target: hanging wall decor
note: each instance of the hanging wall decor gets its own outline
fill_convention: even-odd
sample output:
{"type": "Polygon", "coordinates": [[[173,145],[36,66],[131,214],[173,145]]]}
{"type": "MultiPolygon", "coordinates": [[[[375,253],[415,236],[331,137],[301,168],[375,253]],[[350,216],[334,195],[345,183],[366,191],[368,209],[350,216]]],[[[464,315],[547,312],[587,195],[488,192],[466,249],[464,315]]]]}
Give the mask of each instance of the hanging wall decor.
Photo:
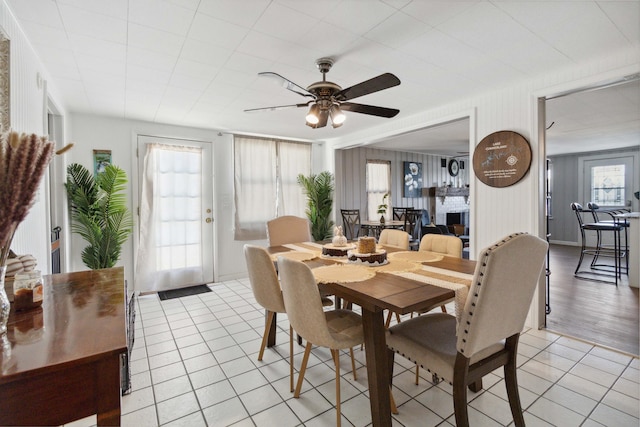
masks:
{"type": "Polygon", "coordinates": [[[408,198],[414,198],[421,197],[421,190],[423,185],[422,170],[422,163],[412,162],[403,162],[404,180],[403,193],[403,197],[408,198]]]}
{"type": "Polygon", "coordinates": [[[475,148],[473,156],[473,166],[475,175],[481,182],[493,187],[505,187],[513,185],[522,179],[530,168],[532,157],[530,143],[521,135],[512,131],[499,131],[486,136],[475,148]]]}
{"type": "Polygon", "coordinates": [[[111,150],[93,150],[94,164],[94,176],[96,176],[104,171],[106,167],[111,163],[112,159],[112,155],[111,150]]]}

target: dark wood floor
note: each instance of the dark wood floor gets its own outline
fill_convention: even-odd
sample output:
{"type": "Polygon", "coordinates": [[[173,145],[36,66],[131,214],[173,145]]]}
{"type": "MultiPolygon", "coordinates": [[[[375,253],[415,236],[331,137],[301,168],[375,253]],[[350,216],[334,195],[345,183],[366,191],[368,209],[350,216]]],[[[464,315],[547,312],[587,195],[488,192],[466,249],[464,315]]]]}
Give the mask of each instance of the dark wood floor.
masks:
{"type": "MultiPolygon", "coordinates": [[[[546,320],[548,330],[586,340],[636,355],[640,355],[640,309],[638,288],[629,287],[627,276],[623,274],[623,279],[617,285],[575,278],[573,274],[579,258],[580,248],[571,246],[551,245],[550,254],[550,303],[551,311],[546,320]]],[[[581,269],[587,269],[592,258],[585,257],[581,269]]]]}

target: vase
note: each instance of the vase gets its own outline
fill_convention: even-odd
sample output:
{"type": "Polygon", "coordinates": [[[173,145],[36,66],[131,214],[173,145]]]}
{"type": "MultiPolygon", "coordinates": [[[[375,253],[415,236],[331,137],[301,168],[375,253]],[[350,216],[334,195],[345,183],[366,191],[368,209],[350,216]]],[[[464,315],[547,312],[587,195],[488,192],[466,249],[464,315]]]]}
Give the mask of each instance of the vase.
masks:
{"type": "Polygon", "coordinates": [[[7,324],[9,316],[10,308],[10,303],[4,287],[5,276],[7,269],[7,265],[2,265],[0,268],[0,336],[5,335],[7,330],[7,324]]]}
{"type": "Polygon", "coordinates": [[[385,223],[385,218],[383,214],[380,219],[380,223],[383,224],[385,223]]]}

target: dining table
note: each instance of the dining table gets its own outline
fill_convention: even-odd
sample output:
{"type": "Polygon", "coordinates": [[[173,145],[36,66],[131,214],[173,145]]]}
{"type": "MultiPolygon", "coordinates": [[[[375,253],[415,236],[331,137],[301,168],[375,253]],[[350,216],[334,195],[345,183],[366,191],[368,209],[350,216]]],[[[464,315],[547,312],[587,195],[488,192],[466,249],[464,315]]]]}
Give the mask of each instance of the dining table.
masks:
{"type": "MultiPolygon", "coordinates": [[[[476,261],[452,257],[425,251],[407,251],[390,246],[378,245],[378,250],[383,249],[387,252],[388,264],[375,267],[365,267],[373,272],[360,279],[354,279],[350,273],[349,280],[341,280],[338,276],[330,280],[322,279],[319,274],[314,273],[321,292],[329,294],[360,307],[362,315],[372,426],[392,426],[390,401],[391,371],[385,337],[384,310],[390,310],[401,315],[428,310],[454,298],[457,314],[463,308],[475,269],[476,261]]],[[[322,243],[301,242],[266,248],[276,263],[279,256],[285,256],[305,262],[315,272],[319,272],[331,266],[349,266],[364,267],[348,263],[346,258],[322,256],[322,243]]],[[[271,328],[268,343],[275,345],[275,328],[271,328]]]]}

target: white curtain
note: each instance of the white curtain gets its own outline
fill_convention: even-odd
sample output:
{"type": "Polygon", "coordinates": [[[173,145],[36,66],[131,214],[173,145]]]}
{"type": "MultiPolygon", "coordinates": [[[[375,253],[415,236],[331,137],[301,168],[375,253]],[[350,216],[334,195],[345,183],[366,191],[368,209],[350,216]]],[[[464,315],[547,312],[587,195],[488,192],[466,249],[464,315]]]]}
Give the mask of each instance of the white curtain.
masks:
{"type": "Polygon", "coordinates": [[[266,238],[266,222],[277,216],[276,205],[277,180],[276,163],[277,156],[276,151],[276,146],[273,141],[264,139],[235,136],[234,141],[234,179],[235,201],[235,240],[257,240],[266,238]]]}
{"type": "MultiPolygon", "coordinates": [[[[366,168],[367,207],[368,220],[373,221],[378,221],[382,215],[377,213],[378,206],[383,203],[383,199],[384,195],[390,192],[391,178],[390,176],[391,172],[390,162],[384,161],[367,161],[366,168]]],[[[385,219],[391,219],[391,195],[385,201],[388,206],[387,211],[385,215],[385,219]]]]}
{"type": "Polygon", "coordinates": [[[155,143],[146,144],[142,182],[140,213],[140,241],[136,265],[136,290],[142,292],[152,292],[175,288],[190,284],[203,283],[202,255],[202,199],[202,150],[197,147],[179,146],[155,143]]]}
{"type": "Polygon", "coordinates": [[[311,170],[311,144],[299,143],[241,136],[234,136],[234,184],[235,206],[235,226],[234,235],[236,240],[258,240],[266,238],[266,222],[278,216],[287,215],[305,216],[306,198],[297,182],[297,174],[309,175],[311,170]]]}
{"type": "Polygon", "coordinates": [[[306,197],[297,181],[297,177],[301,173],[306,176],[311,172],[311,145],[309,144],[286,142],[279,141],[277,145],[278,149],[279,192],[277,212],[279,216],[286,215],[291,215],[305,217],[305,213],[307,202],[306,197]]]}

